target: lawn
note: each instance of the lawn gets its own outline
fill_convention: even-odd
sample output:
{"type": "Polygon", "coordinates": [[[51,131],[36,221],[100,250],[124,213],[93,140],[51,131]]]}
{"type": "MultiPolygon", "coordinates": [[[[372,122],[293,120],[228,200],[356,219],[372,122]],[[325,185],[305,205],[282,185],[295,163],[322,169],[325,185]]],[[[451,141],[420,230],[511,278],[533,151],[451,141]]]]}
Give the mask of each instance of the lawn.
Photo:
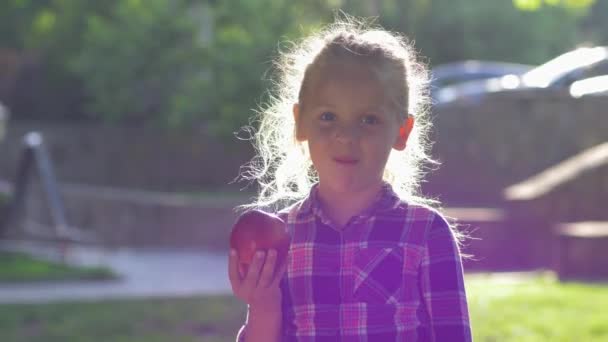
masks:
{"type": "Polygon", "coordinates": [[[236,330],[244,318],[243,305],[231,297],[204,297],[194,298],[108,301],[97,303],[68,303],[45,305],[0,305],[0,341],[47,342],[83,342],[87,341],[138,342],[198,341],[213,342],[233,341],[236,330]]]}
{"type": "Polygon", "coordinates": [[[56,280],[84,280],[89,279],[93,280],[110,279],[116,277],[110,269],[103,267],[74,267],[52,262],[36,259],[26,254],[13,252],[0,251],[0,283],[41,281],[56,280]]]}
{"type": "MultiPolygon", "coordinates": [[[[160,341],[197,341],[214,342],[233,341],[235,333],[244,318],[244,305],[230,296],[222,297],[201,297],[177,299],[116,301],[97,303],[72,303],[41,305],[0,305],[0,341],[160,341]]],[[[467,276],[467,285],[475,341],[608,341],[608,286],[577,283],[559,283],[551,273],[539,273],[532,276],[480,274],[467,276]]]]}
{"type": "Polygon", "coordinates": [[[480,275],[468,275],[467,286],[471,319],[476,341],[608,341],[608,284],[559,283],[552,273],[542,273],[532,276],[490,274],[480,275]]]}

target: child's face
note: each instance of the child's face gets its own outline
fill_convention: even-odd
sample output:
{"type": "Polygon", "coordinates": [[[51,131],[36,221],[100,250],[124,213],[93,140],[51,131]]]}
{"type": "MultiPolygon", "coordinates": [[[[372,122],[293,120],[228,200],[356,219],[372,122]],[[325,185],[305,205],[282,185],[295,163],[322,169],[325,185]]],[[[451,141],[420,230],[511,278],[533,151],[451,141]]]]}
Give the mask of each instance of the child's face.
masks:
{"type": "Polygon", "coordinates": [[[401,135],[399,128],[405,124],[402,113],[398,113],[390,103],[388,93],[369,68],[356,62],[331,66],[317,73],[308,86],[301,103],[294,106],[294,117],[296,121],[296,137],[298,141],[307,141],[312,162],[318,173],[320,182],[338,192],[359,191],[378,185],[382,180],[384,169],[392,148],[400,150],[404,149],[409,131],[401,135]]]}

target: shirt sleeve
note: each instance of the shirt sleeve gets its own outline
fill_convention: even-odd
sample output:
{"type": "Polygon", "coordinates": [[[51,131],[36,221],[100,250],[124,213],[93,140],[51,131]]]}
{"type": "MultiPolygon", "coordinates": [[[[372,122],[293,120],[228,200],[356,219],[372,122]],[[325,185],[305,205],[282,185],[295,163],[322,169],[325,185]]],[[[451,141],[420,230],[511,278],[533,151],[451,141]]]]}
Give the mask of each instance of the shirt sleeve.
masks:
{"type": "Polygon", "coordinates": [[[426,336],[425,340],[434,341],[472,341],[461,257],[454,235],[447,221],[437,213],[432,220],[425,243],[424,253],[421,264],[420,281],[422,298],[428,315],[428,322],[424,332],[426,336]]]}

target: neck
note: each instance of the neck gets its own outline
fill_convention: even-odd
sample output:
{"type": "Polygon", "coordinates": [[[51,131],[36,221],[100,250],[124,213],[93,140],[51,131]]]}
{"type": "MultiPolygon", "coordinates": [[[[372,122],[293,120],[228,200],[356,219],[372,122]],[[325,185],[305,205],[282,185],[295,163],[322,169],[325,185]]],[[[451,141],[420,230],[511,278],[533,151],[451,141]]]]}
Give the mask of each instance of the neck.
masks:
{"type": "Polygon", "coordinates": [[[374,185],[363,189],[343,192],[338,192],[320,182],[318,192],[319,200],[325,214],[336,224],[340,227],[345,226],[348,221],[354,216],[359,214],[372,204],[372,202],[376,197],[381,188],[382,184],[380,183],[374,185]]]}

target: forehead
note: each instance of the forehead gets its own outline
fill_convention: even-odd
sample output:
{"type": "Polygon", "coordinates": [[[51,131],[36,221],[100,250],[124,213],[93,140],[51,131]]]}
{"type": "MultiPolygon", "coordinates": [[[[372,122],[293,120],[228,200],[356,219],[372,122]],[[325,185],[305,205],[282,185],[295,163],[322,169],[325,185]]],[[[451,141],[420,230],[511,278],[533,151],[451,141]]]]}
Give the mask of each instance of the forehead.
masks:
{"type": "Polygon", "coordinates": [[[312,105],[333,104],[340,101],[348,101],[352,105],[384,107],[389,105],[389,95],[386,87],[380,79],[377,72],[370,67],[362,63],[350,62],[345,63],[334,63],[322,66],[316,69],[312,76],[303,100],[308,104],[312,105]]]}

